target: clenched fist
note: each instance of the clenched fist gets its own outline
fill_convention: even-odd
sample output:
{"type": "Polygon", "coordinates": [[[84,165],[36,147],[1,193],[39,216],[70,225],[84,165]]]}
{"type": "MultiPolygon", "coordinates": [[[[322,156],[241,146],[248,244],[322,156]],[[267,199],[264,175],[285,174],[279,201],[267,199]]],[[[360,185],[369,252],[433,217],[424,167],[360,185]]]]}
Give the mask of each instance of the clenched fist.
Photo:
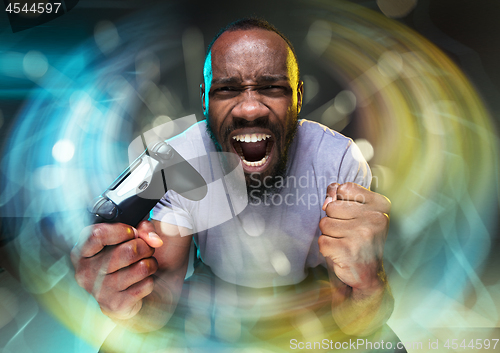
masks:
{"type": "Polygon", "coordinates": [[[319,239],[319,247],[321,254],[325,257],[330,275],[330,281],[334,289],[332,303],[333,312],[337,322],[341,326],[347,327],[346,332],[367,334],[385,322],[392,311],[393,301],[383,267],[383,252],[389,226],[390,201],[385,197],[362,187],[354,183],[347,183],[340,185],[335,183],[328,187],[323,209],[326,213],[326,217],[322,218],[319,225],[322,234],[319,239]]]}
{"type": "Polygon", "coordinates": [[[99,224],[85,228],[81,235],[80,240],[71,253],[71,259],[76,271],[75,276],[78,284],[94,296],[104,313],[113,319],[126,320],[136,315],[142,306],[142,299],[151,293],[154,287],[154,281],[152,275],[158,270],[158,264],[153,255],[156,248],[162,245],[162,240],[158,237],[152,224],[145,221],[136,228],[123,224],[99,224]]]}

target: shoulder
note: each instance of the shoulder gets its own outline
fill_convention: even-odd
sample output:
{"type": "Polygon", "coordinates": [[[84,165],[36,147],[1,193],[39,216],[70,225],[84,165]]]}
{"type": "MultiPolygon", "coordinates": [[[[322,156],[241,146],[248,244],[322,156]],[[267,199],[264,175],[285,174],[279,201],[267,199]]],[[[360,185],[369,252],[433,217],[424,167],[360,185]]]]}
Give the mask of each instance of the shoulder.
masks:
{"type": "Polygon", "coordinates": [[[351,139],[332,129],[318,122],[301,119],[298,124],[297,134],[302,145],[310,146],[314,148],[319,152],[323,151],[331,153],[334,151],[339,153],[343,153],[350,147],[353,142],[351,139]]]}
{"type": "Polygon", "coordinates": [[[183,157],[187,159],[199,157],[215,150],[215,147],[207,132],[207,123],[205,119],[192,125],[186,129],[181,126],[175,128],[179,128],[182,132],[167,140],[167,142],[177,150],[183,157]]]}
{"type": "Polygon", "coordinates": [[[307,156],[315,156],[311,159],[313,167],[318,175],[330,177],[329,182],[336,182],[343,183],[349,181],[355,182],[367,188],[369,187],[371,179],[371,173],[368,165],[361,153],[352,139],[319,123],[305,120],[299,120],[298,135],[300,142],[300,149],[307,156]]]}
{"type": "Polygon", "coordinates": [[[167,140],[169,142],[179,144],[177,143],[182,143],[186,141],[186,140],[191,141],[203,141],[206,135],[208,137],[206,130],[207,123],[206,125],[206,120],[203,120],[190,125],[191,126],[182,126],[179,121],[178,125],[176,120],[172,120],[173,125],[170,128],[175,135],[167,140]],[[176,129],[179,132],[175,132],[176,129]]]}

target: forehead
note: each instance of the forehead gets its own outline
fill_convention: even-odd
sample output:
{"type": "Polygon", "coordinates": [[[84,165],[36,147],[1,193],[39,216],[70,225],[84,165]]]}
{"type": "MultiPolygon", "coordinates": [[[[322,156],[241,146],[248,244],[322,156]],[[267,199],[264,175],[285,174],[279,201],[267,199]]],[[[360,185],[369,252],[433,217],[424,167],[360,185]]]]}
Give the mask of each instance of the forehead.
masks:
{"type": "Polygon", "coordinates": [[[223,33],[215,42],[211,50],[212,70],[213,78],[220,77],[237,77],[243,80],[247,80],[256,78],[262,75],[271,75],[276,74],[285,75],[292,79],[290,73],[295,71],[295,62],[293,54],[288,46],[281,36],[274,32],[261,29],[253,29],[251,30],[240,30],[223,33]]]}

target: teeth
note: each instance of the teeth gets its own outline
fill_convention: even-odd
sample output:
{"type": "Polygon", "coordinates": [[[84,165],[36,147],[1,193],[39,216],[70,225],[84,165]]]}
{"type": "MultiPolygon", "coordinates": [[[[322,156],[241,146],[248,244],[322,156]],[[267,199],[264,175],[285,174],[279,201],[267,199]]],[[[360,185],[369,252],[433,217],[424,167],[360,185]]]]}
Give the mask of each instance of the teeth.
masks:
{"type": "Polygon", "coordinates": [[[246,161],[243,157],[242,159],[243,163],[244,163],[249,166],[253,166],[256,167],[264,165],[267,160],[268,156],[267,155],[260,160],[261,161],[252,162],[246,161]]]}
{"type": "MultiPolygon", "coordinates": [[[[271,144],[267,144],[266,151],[266,155],[260,161],[256,161],[252,162],[245,160],[244,156],[243,151],[240,144],[235,144],[234,146],[236,151],[240,157],[243,163],[248,166],[257,167],[261,166],[265,164],[271,152],[272,147],[271,144]]],[[[232,137],[234,140],[247,143],[260,141],[265,140],[271,137],[271,135],[264,134],[260,133],[255,133],[251,134],[246,134],[236,135],[232,137]]]]}
{"type": "Polygon", "coordinates": [[[256,142],[264,140],[271,137],[271,135],[263,134],[257,134],[253,133],[255,134],[249,134],[237,135],[233,136],[233,139],[240,142],[250,143],[251,142],[256,142]]]}

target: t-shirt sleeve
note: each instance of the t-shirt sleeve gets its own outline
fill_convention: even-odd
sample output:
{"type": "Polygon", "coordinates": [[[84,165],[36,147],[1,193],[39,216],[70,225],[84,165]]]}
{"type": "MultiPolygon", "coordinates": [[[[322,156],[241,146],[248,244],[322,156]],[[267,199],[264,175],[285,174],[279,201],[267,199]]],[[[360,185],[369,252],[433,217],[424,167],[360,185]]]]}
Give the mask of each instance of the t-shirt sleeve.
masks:
{"type": "Polygon", "coordinates": [[[168,191],[160,200],[155,206],[152,211],[152,219],[175,225],[184,227],[192,230],[194,228],[191,216],[184,205],[180,202],[179,197],[175,192],[168,191]]]}
{"type": "Polygon", "coordinates": [[[372,176],[371,171],[366,161],[357,145],[351,140],[349,140],[344,154],[341,161],[339,171],[338,179],[340,184],[347,182],[353,182],[369,189],[370,187],[372,176]]]}

